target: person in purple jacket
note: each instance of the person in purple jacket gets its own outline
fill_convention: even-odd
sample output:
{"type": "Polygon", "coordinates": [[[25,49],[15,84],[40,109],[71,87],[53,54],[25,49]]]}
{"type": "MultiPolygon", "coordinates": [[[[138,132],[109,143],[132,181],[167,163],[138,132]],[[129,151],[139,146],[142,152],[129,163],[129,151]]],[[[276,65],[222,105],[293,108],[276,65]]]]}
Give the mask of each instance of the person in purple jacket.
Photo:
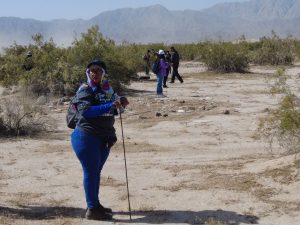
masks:
{"type": "Polygon", "coordinates": [[[158,59],[160,62],[159,67],[159,71],[157,75],[156,73],[157,79],[157,87],[156,89],[157,97],[166,97],[163,94],[163,86],[162,88],[164,78],[167,74],[166,73],[167,69],[169,66],[167,62],[165,60],[165,55],[164,51],[160,49],[158,53],[158,59]]]}

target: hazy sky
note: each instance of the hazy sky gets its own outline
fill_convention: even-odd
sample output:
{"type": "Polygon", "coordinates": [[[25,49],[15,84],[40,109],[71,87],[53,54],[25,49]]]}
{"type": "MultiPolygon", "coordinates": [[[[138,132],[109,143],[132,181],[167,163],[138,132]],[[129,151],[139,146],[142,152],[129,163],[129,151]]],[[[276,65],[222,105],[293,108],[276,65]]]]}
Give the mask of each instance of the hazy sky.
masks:
{"type": "Polygon", "coordinates": [[[153,5],[156,4],[160,4],[171,10],[182,10],[187,9],[200,10],[222,2],[235,2],[248,1],[246,0],[0,0],[0,17],[7,16],[11,16],[23,18],[30,18],[40,20],[65,19],[75,19],[80,18],[85,19],[89,19],[104,11],[112,10],[120,8],[135,8],[153,5]]]}

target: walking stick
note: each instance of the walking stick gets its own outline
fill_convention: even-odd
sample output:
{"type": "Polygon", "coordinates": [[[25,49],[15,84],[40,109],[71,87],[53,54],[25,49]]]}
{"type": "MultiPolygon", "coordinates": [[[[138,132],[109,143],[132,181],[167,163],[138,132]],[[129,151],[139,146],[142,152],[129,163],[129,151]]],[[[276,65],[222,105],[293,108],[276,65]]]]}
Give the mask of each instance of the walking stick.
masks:
{"type": "Polygon", "coordinates": [[[126,157],[125,148],[124,135],[123,130],[122,117],[122,113],[120,108],[119,112],[120,116],[121,129],[122,135],[124,155],[125,168],[126,176],[127,192],[128,201],[128,205],[129,211],[130,219],[131,221],[131,208],[130,203],[129,188],[128,181],[127,168],[126,157]]]}

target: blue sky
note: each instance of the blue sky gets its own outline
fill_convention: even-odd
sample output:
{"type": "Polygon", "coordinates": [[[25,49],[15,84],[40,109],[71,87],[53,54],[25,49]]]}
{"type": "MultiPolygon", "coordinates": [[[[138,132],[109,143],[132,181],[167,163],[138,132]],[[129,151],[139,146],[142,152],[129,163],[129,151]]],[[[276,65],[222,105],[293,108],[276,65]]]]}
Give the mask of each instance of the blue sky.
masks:
{"type": "Polygon", "coordinates": [[[85,19],[89,19],[104,11],[112,10],[120,8],[135,8],[157,4],[161,4],[170,10],[181,10],[188,9],[199,10],[213,6],[215,4],[223,2],[235,2],[248,1],[246,0],[0,0],[0,17],[7,16],[11,16],[23,18],[30,18],[40,20],[65,19],[75,19],[80,18],[85,19]]]}

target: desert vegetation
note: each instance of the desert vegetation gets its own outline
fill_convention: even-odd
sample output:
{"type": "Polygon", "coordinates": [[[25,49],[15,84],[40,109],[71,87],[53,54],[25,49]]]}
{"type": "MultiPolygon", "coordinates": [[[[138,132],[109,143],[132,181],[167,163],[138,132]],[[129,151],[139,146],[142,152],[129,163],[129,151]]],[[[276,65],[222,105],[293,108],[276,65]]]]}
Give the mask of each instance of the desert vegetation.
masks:
{"type": "MultiPolygon", "coordinates": [[[[76,39],[70,47],[65,48],[57,47],[53,40],[44,40],[42,35],[38,34],[33,35],[33,44],[23,46],[16,43],[12,46],[8,47],[0,57],[0,83],[5,86],[20,84],[30,93],[37,95],[47,94],[58,95],[72,95],[78,86],[85,79],[82,74],[87,63],[94,58],[101,58],[107,63],[108,71],[111,81],[115,87],[122,88],[122,85],[127,84],[132,76],[139,71],[143,70],[143,62],[142,57],[147,49],[168,49],[171,47],[162,43],[157,43],[145,45],[141,44],[133,44],[125,42],[117,46],[114,41],[103,37],[97,26],[90,28],[87,32],[82,34],[80,39],[76,39]],[[32,51],[32,69],[29,71],[24,71],[25,57],[27,51],[32,51]]],[[[174,44],[180,53],[182,60],[193,60],[203,62],[209,70],[220,72],[243,72],[247,71],[249,64],[268,65],[288,65],[292,63],[300,53],[300,45],[299,41],[289,38],[284,39],[280,38],[273,32],[272,37],[263,37],[257,42],[249,43],[242,39],[238,43],[222,42],[204,42],[189,44],[174,44]]]]}
{"type": "MultiPolygon", "coordinates": [[[[274,142],[279,144],[287,153],[295,154],[300,152],[300,100],[292,88],[288,83],[289,76],[285,75],[285,70],[279,67],[274,75],[275,81],[270,88],[270,92],[272,95],[277,94],[281,94],[281,99],[277,108],[273,110],[269,113],[268,117],[261,120],[260,128],[259,128],[264,137],[266,137],[269,141],[271,147],[274,142]]],[[[295,78],[296,80],[296,87],[299,87],[299,76],[295,78]]]]}

